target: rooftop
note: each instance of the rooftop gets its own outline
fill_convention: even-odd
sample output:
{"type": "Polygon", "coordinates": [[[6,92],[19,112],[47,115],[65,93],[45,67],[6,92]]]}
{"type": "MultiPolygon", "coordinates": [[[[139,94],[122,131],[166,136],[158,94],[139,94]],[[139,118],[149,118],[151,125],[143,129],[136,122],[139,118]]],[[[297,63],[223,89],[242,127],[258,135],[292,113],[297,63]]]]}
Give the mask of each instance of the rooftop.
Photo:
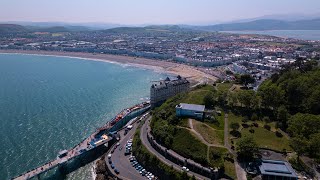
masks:
{"type": "Polygon", "coordinates": [[[205,106],[203,105],[189,104],[183,103],[179,103],[181,104],[177,105],[177,108],[185,109],[186,110],[190,110],[204,112],[205,108],[205,106]]]}
{"type": "Polygon", "coordinates": [[[284,161],[272,160],[262,160],[262,162],[259,168],[261,172],[262,175],[266,175],[279,176],[286,177],[297,178],[297,175],[293,169],[290,164],[284,161]]]}

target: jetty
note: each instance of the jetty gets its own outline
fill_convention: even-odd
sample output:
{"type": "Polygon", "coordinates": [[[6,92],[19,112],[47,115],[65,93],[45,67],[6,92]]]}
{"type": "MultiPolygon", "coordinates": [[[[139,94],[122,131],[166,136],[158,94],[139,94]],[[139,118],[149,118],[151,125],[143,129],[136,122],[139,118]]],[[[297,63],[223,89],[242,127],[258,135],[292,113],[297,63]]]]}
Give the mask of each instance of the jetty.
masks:
{"type": "Polygon", "coordinates": [[[29,179],[34,178],[40,179],[40,175],[71,160],[80,156],[88,152],[93,150],[102,145],[108,146],[108,143],[114,139],[114,134],[133,118],[137,117],[146,111],[150,109],[150,102],[145,102],[138,104],[127,109],[122,110],[122,111],[104,125],[96,130],[96,131],[69,150],[64,150],[59,152],[56,159],[54,159],[40,166],[28,171],[21,174],[11,179],[18,180],[25,180],[29,179]]]}

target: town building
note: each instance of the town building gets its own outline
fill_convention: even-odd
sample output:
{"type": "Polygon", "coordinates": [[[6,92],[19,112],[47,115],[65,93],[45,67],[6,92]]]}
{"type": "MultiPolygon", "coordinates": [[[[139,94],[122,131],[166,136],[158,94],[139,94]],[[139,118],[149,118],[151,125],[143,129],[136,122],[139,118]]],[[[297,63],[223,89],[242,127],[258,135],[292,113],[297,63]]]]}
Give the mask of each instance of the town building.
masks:
{"type": "Polygon", "coordinates": [[[180,104],[176,106],[176,116],[179,117],[188,117],[197,119],[202,120],[204,117],[205,106],[204,105],[188,104],[184,103],[180,103],[180,104]]]}
{"type": "Polygon", "coordinates": [[[185,78],[180,77],[182,76],[178,76],[177,79],[171,80],[168,76],[165,80],[157,81],[154,83],[152,85],[150,89],[150,100],[151,108],[153,108],[160,105],[167,99],[180,93],[189,91],[190,87],[190,82],[185,78]]]}
{"type": "Polygon", "coordinates": [[[284,161],[272,160],[262,160],[261,164],[259,167],[262,177],[263,180],[287,180],[297,180],[298,178],[297,174],[295,172],[289,163],[284,161]]]}

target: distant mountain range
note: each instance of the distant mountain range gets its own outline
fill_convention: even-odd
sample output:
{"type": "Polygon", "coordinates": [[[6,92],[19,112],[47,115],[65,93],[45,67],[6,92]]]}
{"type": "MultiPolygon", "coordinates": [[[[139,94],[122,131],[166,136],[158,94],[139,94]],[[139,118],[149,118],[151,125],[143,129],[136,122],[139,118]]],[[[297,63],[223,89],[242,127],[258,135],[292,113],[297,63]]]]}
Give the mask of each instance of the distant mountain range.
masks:
{"type": "Polygon", "coordinates": [[[52,33],[61,32],[85,31],[89,31],[90,29],[86,27],[82,26],[52,26],[48,27],[36,26],[25,26],[14,24],[0,24],[0,33],[14,33],[33,32],[48,32],[52,33]]]}
{"type": "Polygon", "coordinates": [[[12,24],[0,24],[0,34],[15,33],[28,32],[28,29],[25,27],[20,25],[12,24]]]}
{"type": "MultiPolygon", "coordinates": [[[[236,22],[203,26],[183,25],[164,25],[134,26],[129,26],[113,24],[93,23],[83,23],[85,24],[77,23],[47,22],[19,22],[13,23],[0,24],[0,33],[10,33],[33,32],[48,32],[52,33],[59,32],[68,32],[83,31],[102,30],[108,32],[120,32],[139,31],[143,31],[147,29],[158,30],[166,30],[183,31],[187,29],[191,30],[212,31],[248,31],[277,30],[320,30],[320,17],[315,19],[307,19],[291,21],[275,19],[262,19],[240,22],[236,22]]],[[[294,15],[289,17],[294,18],[294,15]]]]}
{"type": "Polygon", "coordinates": [[[254,30],[258,31],[265,30],[320,30],[320,18],[316,19],[308,20],[288,21],[269,19],[265,19],[257,20],[246,22],[233,23],[204,26],[189,26],[189,28],[198,29],[196,30],[215,31],[235,31],[254,30]]]}

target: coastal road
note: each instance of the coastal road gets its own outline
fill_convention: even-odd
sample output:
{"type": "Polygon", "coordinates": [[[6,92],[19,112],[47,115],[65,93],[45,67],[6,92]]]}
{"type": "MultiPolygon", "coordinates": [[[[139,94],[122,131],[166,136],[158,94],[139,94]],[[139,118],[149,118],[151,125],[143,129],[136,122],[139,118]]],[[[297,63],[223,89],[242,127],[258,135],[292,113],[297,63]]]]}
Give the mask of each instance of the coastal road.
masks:
{"type": "MultiPolygon", "coordinates": [[[[150,152],[154,155],[161,161],[166,164],[166,165],[171,166],[175,169],[180,172],[182,172],[182,168],[181,166],[174,163],[167,159],[161,154],[159,153],[153,148],[148,140],[147,135],[147,129],[149,126],[149,122],[150,124],[151,117],[147,119],[143,125],[140,132],[140,138],[142,142],[142,143],[148,150],[150,152]]],[[[197,179],[210,179],[199,174],[189,171],[188,174],[189,176],[193,176],[193,174],[196,178],[197,179]]]]}
{"type": "MultiPolygon", "coordinates": [[[[131,165],[129,158],[130,155],[125,156],[124,154],[127,141],[131,138],[133,138],[133,136],[135,132],[138,125],[137,121],[136,123],[133,124],[133,128],[125,135],[124,134],[124,129],[118,132],[121,136],[121,140],[119,141],[120,145],[116,148],[111,158],[112,162],[117,170],[121,173],[117,174],[119,175],[115,174],[108,161],[108,157],[105,158],[108,167],[112,172],[115,175],[124,180],[133,180],[131,179],[140,180],[144,180],[147,178],[141,175],[140,175],[138,171],[133,167],[131,165]],[[120,147],[122,147],[121,151],[120,147]]],[[[113,147],[109,149],[111,150],[113,147]]]]}

